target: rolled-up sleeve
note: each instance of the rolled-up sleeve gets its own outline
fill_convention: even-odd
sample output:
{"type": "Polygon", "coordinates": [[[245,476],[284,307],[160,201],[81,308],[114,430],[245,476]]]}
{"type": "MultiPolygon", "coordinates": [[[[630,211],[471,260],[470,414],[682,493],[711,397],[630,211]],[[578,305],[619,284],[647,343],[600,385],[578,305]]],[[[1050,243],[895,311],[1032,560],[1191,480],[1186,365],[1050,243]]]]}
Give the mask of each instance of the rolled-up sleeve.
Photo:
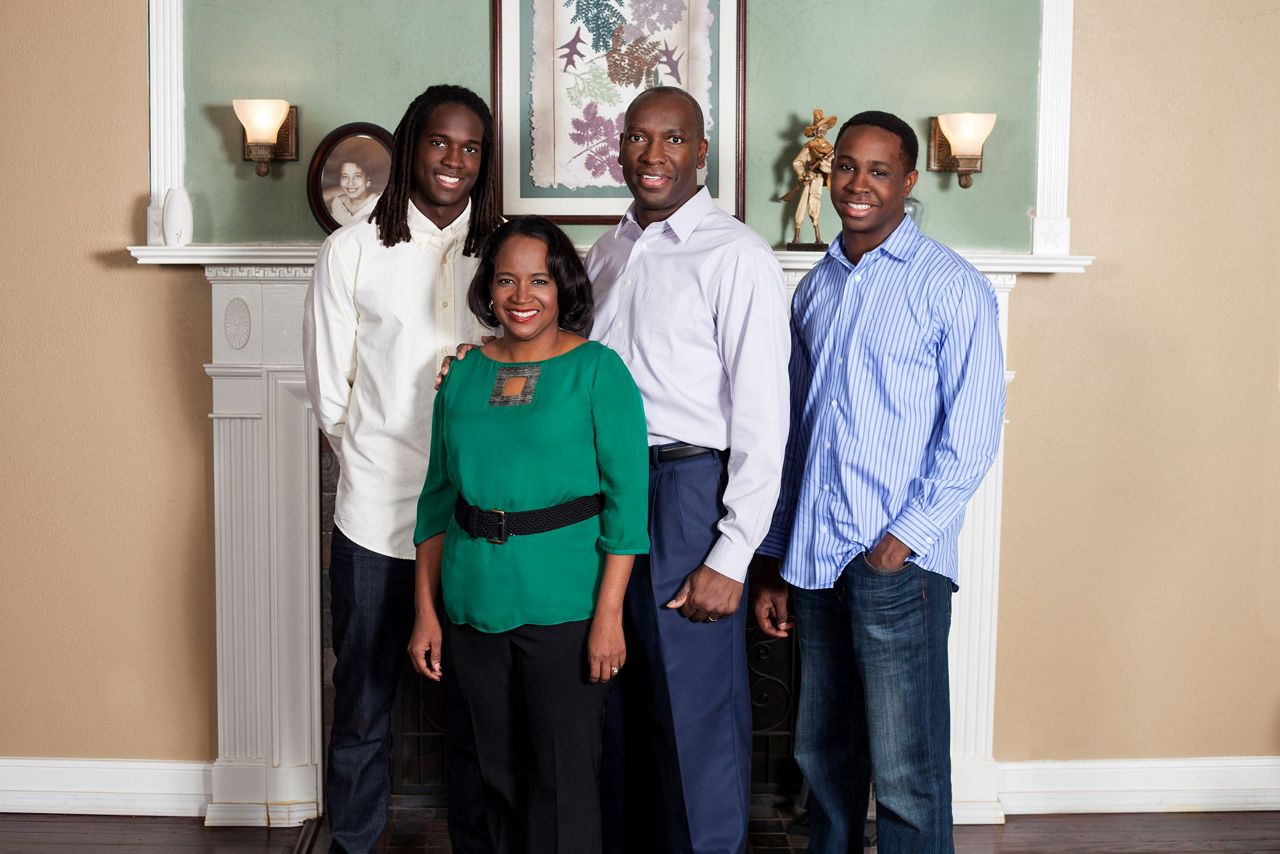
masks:
{"type": "Polygon", "coordinates": [[[604,503],[602,511],[600,549],[607,554],[642,554],[649,552],[648,525],[648,466],[647,433],[641,395],[624,363],[612,350],[602,348],[591,391],[591,404],[597,461],[604,503]]]}
{"type": "Polygon", "coordinates": [[[341,254],[341,247],[331,239],[323,244],[317,258],[304,306],[303,339],[304,369],[308,393],[318,424],[336,450],[342,441],[356,368],[356,334],[358,319],[353,293],[354,277],[341,254]]]}
{"type": "Polygon", "coordinates": [[[434,536],[446,531],[458,497],[458,489],[451,476],[448,458],[447,438],[448,434],[445,413],[448,376],[437,394],[433,405],[429,460],[427,474],[417,504],[416,522],[413,540],[415,547],[434,536]]]}

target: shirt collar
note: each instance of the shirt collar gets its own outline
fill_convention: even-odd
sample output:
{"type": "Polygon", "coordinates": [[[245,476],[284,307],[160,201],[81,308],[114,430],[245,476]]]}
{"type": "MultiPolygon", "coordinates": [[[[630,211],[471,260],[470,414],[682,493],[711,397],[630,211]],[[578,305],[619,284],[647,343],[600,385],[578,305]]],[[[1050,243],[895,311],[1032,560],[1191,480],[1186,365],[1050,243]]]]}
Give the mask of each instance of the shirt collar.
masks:
{"type": "MultiPolygon", "coordinates": [[[[904,215],[903,220],[888,237],[877,247],[865,254],[864,258],[882,253],[902,262],[911,261],[923,237],[911,217],[904,215]]],[[[826,253],[846,266],[852,266],[845,254],[843,233],[832,242],[826,253]]]]}
{"type": "Polygon", "coordinates": [[[411,199],[407,204],[407,223],[412,236],[418,238],[428,238],[435,235],[464,237],[469,226],[471,205],[470,200],[462,213],[451,223],[443,229],[440,228],[418,209],[411,199]]]}
{"type": "MultiPolygon", "coordinates": [[[[704,218],[714,207],[708,189],[704,186],[664,221],[665,228],[671,231],[681,243],[685,242],[704,218]]],[[[638,231],[644,231],[640,227],[635,215],[635,203],[633,202],[620,221],[614,232],[615,236],[620,236],[628,227],[633,226],[638,231]]]]}

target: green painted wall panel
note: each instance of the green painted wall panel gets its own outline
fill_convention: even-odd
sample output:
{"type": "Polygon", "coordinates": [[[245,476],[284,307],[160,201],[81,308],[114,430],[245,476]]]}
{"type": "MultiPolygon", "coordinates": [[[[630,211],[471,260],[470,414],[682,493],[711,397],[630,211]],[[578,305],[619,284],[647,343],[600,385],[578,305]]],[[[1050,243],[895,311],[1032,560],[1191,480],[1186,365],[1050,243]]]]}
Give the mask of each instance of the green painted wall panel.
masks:
{"type": "MultiPolygon", "coordinates": [[[[860,109],[888,109],[906,118],[921,136],[921,175],[916,194],[926,205],[925,231],[959,248],[1029,252],[1030,214],[1034,204],[1040,2],[1026,0],[749,0],[747,18],[746,219],[779,247],[792,233],[789,207],[774,200],[790,186],[790,162],[803,140],[800,133],[815,105],[843,120],[860,109]],[[999,120],[986,148],[986,167],[971,189],[960,190],[953,177],[924,170],[928,116],[947,111],[998,112],[999,120]]],[[[195,208],[197,242],[314,241],[324,236],[306,206],[305,172],[312,152],[328,130],[350,121],[372,121],[392,130],[409,101],[432,81],[456,82],[490,94],[488,0],[370,0],[359,4],[337,0],[223,0],[217,3],[188,0],[186,7],[187,182],[195,208]],[[300,161],[273,165],[269,178],[254,177],[252,164],[239,160],[240,131],[229,104],[236,97],[283,97],[300,106],[300,161]]],[[[829,240],[838,232],[838,221],[824,197],[823,232],[829,240]]],[[[602,230],[598,227],[568,228],[576,243],[589,243],[602,230]]]]}
{"type": "MultiPolygon", "coordinates": [[[[790,163],[803,139],[801,133],[815,106],[837,115],[840,123],[863,109],[882,109],[898,114],[912,125],[922,142],[916,195],[925,205],[924,231],[956,247],[1028,252],[1031,244],[1030,210],[1034,207],[1037,91],[1039,60],[1040,3],[1027,0],[792,0],[788,2],[751,2],[748,15],[747,158],[746,220],[775,244],[791,238],[791,206],[772,201],[792,185],[790,163]],[[974,177],[974,187],[961,191],[951,173],[926,172],[928,117],[943,112],[998,112],[997,124],[984,150],[984,172],[974,177]]],[[[838,233],[839,221],[824,195],[822,229],[828,241],[838,233]]]]}
{"type": "Polygon", "coordinates": [[[184,57],[187,159],[186,178],[195,213],[195,241],[212,243],[318,241],[325,236],[308,209],[305,183],[308,162],[317,145],[332,128],[353,121],[371,121],[393,131],[409,102],[432,82],[456,82],[489,97],[489,4],[483,0],[369,0],[360,3],[340,0],[187,0],[184,17],[184,57]],[[232,98],[279,97],[299,106],[299,161],[273,164],[267,178],[255,177],[252,163],[241,161],[241,130],[230,105],[232,98]]]}

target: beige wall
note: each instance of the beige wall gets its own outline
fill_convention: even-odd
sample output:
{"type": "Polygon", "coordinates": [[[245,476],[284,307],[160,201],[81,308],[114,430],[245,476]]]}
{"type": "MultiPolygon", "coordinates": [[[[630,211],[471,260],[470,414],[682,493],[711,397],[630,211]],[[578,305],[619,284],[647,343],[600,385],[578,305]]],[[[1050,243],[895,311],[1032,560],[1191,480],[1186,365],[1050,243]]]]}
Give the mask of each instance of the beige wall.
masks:
{"type": "Polygon", "coordinates": [[[63,2],[0,2],[0,72],[6,100],[0,134],[4,163],[3,310],[0,314],[0,449],[0,577],[0,756],[39,756],[210,759],[216,754],[211,496],[211,387],[200,366],[210,351],[207,286],[198,270],[140,268],[122,247],[143,241],[148,170],[147,5],[139,0],[94,4],[63,2]]]}
{"type": "Polygon", "coordinates": [[[1013,296],[1009,365],[1018,375],[1010,388],[1000,612],[996,756],[1000,760],[1255,755],[1280,755],[1280,179],[1268,149],[1280,136],[1279,2],[1272,0],[1077,0],[1070,189],[1074,251],[1098,256],[1085,276],[1024,277],[1013,296]]]}
{"type": "MultiPolygon", "coordinates": [[[[1010,366],[1019,374],[1010,391],[996,749],[999,760],[1280,754],[1280,258],[1280,187],[1262,147],[1279,137],[1280,72],[1271,57],[1280,41],[1280,4],[1272,0],[1077,0],[1071,203],[1075,250],[1099,256],[1085,276],[1023,277],[1013,297],[1010,366]]],[[[141,241],[147,179],[146,5],[115,0],[108,14],[84,15],[81,3],[0,3],[0,75],[9,99],[0,133],[14,218],[3,228],[5,310],[0,316],[5,487],[0,492],[0,755],[206,759],[214,756],[210,384],[200,368],[210,351],[207,289],[199,270],[138,267],[121,247],[141,241]],[[47,130],[52,142],[29,144],[12,118],[47,130]]]]}

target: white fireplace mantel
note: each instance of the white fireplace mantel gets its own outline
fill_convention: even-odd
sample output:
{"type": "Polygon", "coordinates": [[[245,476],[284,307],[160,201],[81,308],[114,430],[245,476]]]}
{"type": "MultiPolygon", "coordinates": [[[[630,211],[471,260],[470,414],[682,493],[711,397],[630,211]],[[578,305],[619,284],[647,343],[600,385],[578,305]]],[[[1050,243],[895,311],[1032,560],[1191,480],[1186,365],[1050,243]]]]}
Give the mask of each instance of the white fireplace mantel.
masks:
{"type": "MultiPolygon", "coordinates": [[[[320,243],[193,244],[184,246],[145,245],[128,247],[139,264],[223,266],[287,267],[297,265],[312,266],[320,243]]],[[[975,250],[959,250],[960,254],[980,271],[989,274],[1036,274],[1083,273],[1093,262],[1092,256],[1056,255],[975,250]]],[[[777,250],[776,255],[785,271],[807,271],[820,257],[819,253],[777,250]]],[[[586,251],[579,247],[579,254],[586,251]]]]}
{"type": "MultiPolygon", "coordinates": [[[[150,200],[146,246],[129,247],[140,264],[202,265],[211,286],[212,361],[205,368],[213,383],[218,750],[205,822],[210,825],[295,825],[322,812],[319,591],[318,439],[301,369],[301,313],[318,244],[161,245],[160,212],[166,190],[184,185],[183,0],[149,0],[151,127],[150,200]]],[[[960,539],[961,594],[956,598],[951,639],[953,783],[957,822],[998,824],[1005,819],[993,749],[1003,444],[992,468],[970,505],[960,539]]],[[[1006,355],[1010,296],[1020,274],[1083,272],[1094,259],[1071,255],[1067,194],[1073,0],[1042,0],[1036,204],[1030,253],[961,252],[993,282],[998,297],[1006,355]]],[[[813,253],[777,252],[791,288],[819,257],[813,253]]]]}
{"type": "MultiPolygon", "coordinates": [[[[318,464],[317,429],[306,394],[302,368],[301,332],[303,304],[316,249],[315,245],[247,246],[132,247],[140,263],[202,264],[211,287],[212,362],[205,367],[213,383],[219,751],[205,823],[212,825],[289,825],[316,815],[322,810],[320,696],[318,464]]],[[[956,599],[951,640],[954,788],[957,822],[986,823],[1003,822],[993,753],[996,642],[1003,446],[995,464],[971,503],[960,540],[960,571],[964,590],[956,599]]],[[[971,254],[994,285],[1000,305],[1002,339],[1007,340],[1010,295],[1025,264],[1009,256],[971,254]]],[[[777,253],[791,288],[819,257],[816,253],[777,253]]],[[[1055,272],[1084,267],[1090,259],[1060,258],[1055,272]]]]}

